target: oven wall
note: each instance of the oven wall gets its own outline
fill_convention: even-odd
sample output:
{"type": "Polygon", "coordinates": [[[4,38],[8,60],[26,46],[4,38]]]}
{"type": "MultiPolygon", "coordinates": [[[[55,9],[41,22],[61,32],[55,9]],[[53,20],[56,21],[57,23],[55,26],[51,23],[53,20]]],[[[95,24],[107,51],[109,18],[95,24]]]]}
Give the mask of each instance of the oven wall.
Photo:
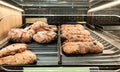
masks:
{"type": "Polygon", "coordinates": [[[22,13],[19,11],[5,6],[1,5],[0,6],[0,43],[4,41],[7,37],[7,35],[8,31],[12,28],[19,27],[22,25],[22,13]]]}
{"type": "Polygon", "coordinates": [[[48,8],[42,7],[44,8],[39,8],[35,7],[37,8],[25,8],[25,13],[26,23],[36,22],[34,21],[39,20],[41,19],[39,18],[43,18],[43,20],[44,20],[50,24],[61,24],[67,22],[73,22],[82,21],[86,21],[86,16],[83,16],[87,14],[87,9],[89,8],[80,8],[74,7],[76,8],[68,7],[61,7],[55,8],[57,7],[48,8]]]}

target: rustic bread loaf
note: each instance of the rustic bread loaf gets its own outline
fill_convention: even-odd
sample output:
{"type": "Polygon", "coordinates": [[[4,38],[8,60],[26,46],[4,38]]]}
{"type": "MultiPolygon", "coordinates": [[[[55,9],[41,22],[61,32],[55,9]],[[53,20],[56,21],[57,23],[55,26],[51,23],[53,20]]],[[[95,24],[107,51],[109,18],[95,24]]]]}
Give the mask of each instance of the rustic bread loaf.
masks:
{"type": "Polygon", "coordinates": [[[57,34],[55,32],[51,31],[42,31],[40,32],[36,32],[38,33],[34,35],[33,38],[36,42],[41,43],[48,43],[54,40],[55,39],[57,34]]]}
{"type": "Polygon", "coordinates": [[[12,44],[6,47],[5,47],[0,50],[0,58],[3,57],[10,55],[15,55],[13,54],[24,52],[26,49],[27,51],[27,44],[19,43],[14,43],[16,44],[12,44]]]}
{"type": "Polygon", "coordinates": [[[0,58],[0,65],[22,65],[31,64],[35,62],[36,62],[37,58],[35,54],[32,52],[28,50],[23,51],[25,52],[18,53],[14,55],[10,55],[5,57],[0,58]]]}
{"type": "Polygon", "coordinates": [[[64,53],[69,54],[81,54],[94,53],[101,53],[102,52],[104,48],[102,44],[101,43],[97,41],[92,41],[94,42],[67,42],[62,45],[62,49],[64,53]]]}

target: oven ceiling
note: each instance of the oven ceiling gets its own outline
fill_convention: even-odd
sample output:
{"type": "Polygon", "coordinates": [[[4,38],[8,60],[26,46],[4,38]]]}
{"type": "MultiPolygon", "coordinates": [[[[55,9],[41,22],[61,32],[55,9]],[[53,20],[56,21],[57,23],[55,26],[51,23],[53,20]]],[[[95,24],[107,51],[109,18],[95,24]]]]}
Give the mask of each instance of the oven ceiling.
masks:
{"type": "Polygon", "coordinates": [[[114,1],[116,0],[92,0],[90,7],[91,6],[92,7],[96,7],[110,2],[114,1]]]}
{"type": "Polygon", "coordinates": [[[91,7],[96,7],[103,4],[113,1],[116,1],[114,0],[12,0],[10,1],[14,2],[23,7],[74,7],[87,8],[88,8],[90,4],[91,7]]]}
{"type": "Polygon", "coordinates": [[[80,7],[84,8],[85,7],[89,7],[89,0],[11,0],[14,2],[24,7],[80,7]]]}
{"type": "MultiPolygon", "coordinates": [[[[59,13],[60,14],[65,14],[61,12],[63,12],[63,11],[67,13],[71,12],[69,11],[72,10],[73,14],[75,11],[75,14],[86,14],[88,9],[89,9],[89,6],[91,6],[91,8],[92,8],[108,3],[112,1],[115,1],[113,0],[4,0],[8,2],[17,4],[18,6],[23,8],[23,9],[27,11],[25,12],[31,13],[31,12],[35,13],[43,11],[43,12],[47,12],[47,10],[49,14],[50,13],[56,14],[57,13],[52,13],[55,11],[59,13]],[[41,11],[38,11],[39,10],[41,11]]],[[[105,13],[112,12],[114,15],[114,12],[119,12],[120,10],[120,5],[110,8],[108,8],[104,10],[102,10],[103,12],[100,11],[100,13],[104,14],[105,10],[107,12],[105,13]]]]}

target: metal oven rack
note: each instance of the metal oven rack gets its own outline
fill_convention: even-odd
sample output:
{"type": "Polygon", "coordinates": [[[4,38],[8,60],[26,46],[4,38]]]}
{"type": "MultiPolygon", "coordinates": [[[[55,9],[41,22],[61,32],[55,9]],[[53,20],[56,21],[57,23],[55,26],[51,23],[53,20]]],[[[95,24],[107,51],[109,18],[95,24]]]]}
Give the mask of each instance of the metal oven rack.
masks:
{"type": "MultiPolygon", "coordinates": [[[[97,35],[92,31],[88,29],[90,32],[92,37],[94,38],[103,44],[105,48],[104,47],[103,53],[97,54],[90,54],[75,56],[69,56],[65,55],[62,51],[62,48],[61,51],[61,55],[62,57],[61,62],[63,66],[114,66],[112,65],[119,66],[120,64],[120,49],[111,44],[97,35]]],[[[61,43],[62,45],[62,42],[61,43]]]]}
{"type": "Polygon", "coordinates": [[[34,52],[37,56],[37,63],[30,65],[18,66],[1,66],[7,69],[13,69],[13,67],[16,69],[18,69],[20,67],[63,67],[70,66],[74,67],[78,66],[76,67],[87,66],[98,66],[96,67],[103,66],[120,66],[120,52],[119,48],[116,47],[100,37],[92,31],[88,29],[90,32],[92,36],[93,37],[99,41],[103,44],[105,48],[103,52],[104,53],[98,54],[90,54],[75,56],[67,56],[63,53],[62,52],[61,46],[62,44],[60,33],[60,26],[58,26],[58,35],[56,40],[51,43],[45,44],[39,44],[33,41],[30,43],[28,43],[28,48],[34,52]]]}

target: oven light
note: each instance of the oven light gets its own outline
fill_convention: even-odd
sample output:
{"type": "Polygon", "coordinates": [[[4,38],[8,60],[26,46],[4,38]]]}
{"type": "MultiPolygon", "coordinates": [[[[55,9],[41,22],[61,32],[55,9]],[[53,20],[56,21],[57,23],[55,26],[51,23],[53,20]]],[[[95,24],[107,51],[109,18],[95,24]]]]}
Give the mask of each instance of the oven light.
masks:
{"type": "Polygon", "coordinates": [[[89,0],[89,2],[93,2],[95,0],[89,0]]]}
{"type": "Polygon", "coordinates": [[[11,8],[18,10],[23,12],[24,10],[12,5],[3,1],[0,1],[0,4],[4,5],[11,8]]]}
{"type": "Polygon", "coordinates": [[[116,1],[111,2],[97,7],[93,8],[87,11],[89,12],[93,12],[105,9],[106,8],[112,7],[120,4],[120,0],[116,0],[116,1]]]}

